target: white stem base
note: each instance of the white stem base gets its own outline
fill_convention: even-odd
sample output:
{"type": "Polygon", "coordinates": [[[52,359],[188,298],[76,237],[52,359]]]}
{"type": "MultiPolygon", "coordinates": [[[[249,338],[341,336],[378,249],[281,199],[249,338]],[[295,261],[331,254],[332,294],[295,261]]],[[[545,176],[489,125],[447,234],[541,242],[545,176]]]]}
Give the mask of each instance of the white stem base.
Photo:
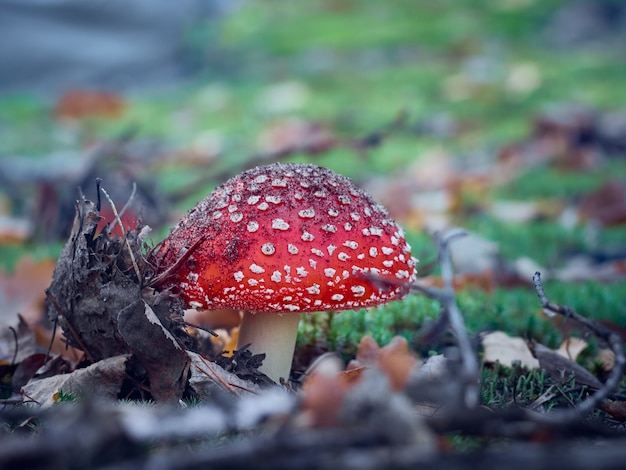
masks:
{"type": "Polygon", "coordinates": [[[265,353],[266,357],[259,370],[279,384],[281,377],[288,379],[290,372],[297,335],[298,326],[301,314],[286,314],[266,313],[262,312],[254,313],[245,311],[240,326],[237,348],[238,349],[250,343],[249,350],[255,354],[265,353]]]}

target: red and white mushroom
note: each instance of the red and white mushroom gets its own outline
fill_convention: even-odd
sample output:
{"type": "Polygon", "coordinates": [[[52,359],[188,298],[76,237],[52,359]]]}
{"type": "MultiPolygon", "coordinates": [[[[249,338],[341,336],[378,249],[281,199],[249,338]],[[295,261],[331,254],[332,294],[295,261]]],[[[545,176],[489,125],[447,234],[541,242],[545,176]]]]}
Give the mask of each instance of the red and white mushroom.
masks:
{"type": "Polygon", "coordinates": [[[237,347],[249,344],[252,352],[267,354],[261,371],[276,381],[289,374],[301,312],[354,309],[372,306],[403,297],[415,276],[415,262],[401,228],[390,218],[386,210],[347,178],[321,167],[305,164],[283,164],[277,163],[243,172],[229,180],[204,199],[181,220],[157,250],[154,261],[161,271],[177,262],[198,239],[206,237],[168,281],[168,285],[177,285],[188,306],[200,309],[234,308],[244,310],[237,347]]]}

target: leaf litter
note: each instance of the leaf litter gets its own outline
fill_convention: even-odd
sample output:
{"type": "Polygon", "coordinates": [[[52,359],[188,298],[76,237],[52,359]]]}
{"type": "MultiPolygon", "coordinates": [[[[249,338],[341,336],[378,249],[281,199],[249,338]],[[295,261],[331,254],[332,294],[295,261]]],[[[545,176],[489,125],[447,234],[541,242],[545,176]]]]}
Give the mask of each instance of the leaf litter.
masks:
{"type": "MultiPolygon", "coordinates": [[[[48,405],[57,402],[60,391],[74,396],[151,398],[168,405],[194,397],[213,406],[197,412],[215,421],[195,428],[212,434],[241,429],[267,429],[297,432],[313,440],[299,449],[319,449],[325,439],[309,431],[318,429],[350,431],[347,448],[359,444],[359,439],[392,446],[400,454],[409,448],[424,458],[437,450],[432,429],[452,429],[461,425],[444,411],[453,403],[460,404],[462,368],[454,357],[433,356],[426,361],[417,357],[405,338],[397,337],[381,349],[371,337],[363,337],[354,360],[346,369],[336,360],[313,369],[303,380],[302,388],[295,382],[278,394],[256,369],[261,359],[244,350],[229,355],[219,355],[229,338],[220,343],[205,342],[201,347],[198,333],[186,325],[181,307],[172,293],[155,293],[145,286],[152,267],[145,263],[142,220],[122,221],[123,231],[113,234],[100,224],[101,209],[85,199],[78,202],[74,229],[58,263],[47,297],[50,317],[64,329],[64,341],[83,354],[69,363],[54,354],[48,364],[57,364],[48,371],[42,370],[44,358],[22,341],[20,348],[29,353],[16,365],[24,371],[10,370],[26,399],[48,405]],[[427,427],[423,415],[432,420],[427,427]]],[[[425,285],[442,288],[451,280],[457,290],[476,283],[487,290],[503,283],[504,275],[527,279],[528,268],[523,275],[500,255],[497,243],[472,235],[450,252],[457,274],[452,278],[427,279],[425,285]],[[465,262],[463,255],[468,252],[477,255],[465,262]]],[[[594,390],[605,385],[575,362],[577,354],[569,343],[564,349],[566,356],[537,343],[524,349],[505,335],[498,337],[500,352],[495,353],[484,344],[484,362],[538,364],[559,384],[572,374],[576,383],[594,390]]],[[[451,203],[429,207],[432,212],[442,214],[437,223],[451,220],[450,215],[482,206],[466,207],[460,194],[480,188],[486,180],[482,178],[458,185],[462,172],[452,166],[445,170],[454,176],[441,178],[443,186],[434,188],[448,193],[451,203]]],[[[142,430],[144,438],[167,440],[180,435],[198,436],[179,428],[195,412],[192,408],[172,418],[175,430],[142,430]]],[[[619,399],[601,405],[618,420],[621,412],[619,399]]],[[[119,421],[128,423],[128,417],[141,415],[127,407],[119,421]]],[[[428,217],[420,218],[416,225],[426,228],[428,217]]],[[[546,217],[546,213],[532,212],[524,217],[546,217]]],[[[544,405],[555,397],[544,395],[544,405]]],[[[410,206],[408,214],[416,214],[410,206]]]]}

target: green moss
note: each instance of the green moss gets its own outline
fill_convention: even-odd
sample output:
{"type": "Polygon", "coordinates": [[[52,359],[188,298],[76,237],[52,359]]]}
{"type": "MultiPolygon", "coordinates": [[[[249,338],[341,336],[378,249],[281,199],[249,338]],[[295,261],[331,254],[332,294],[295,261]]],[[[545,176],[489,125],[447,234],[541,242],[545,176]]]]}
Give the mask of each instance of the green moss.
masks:
{"type": "Polygon", "coordinates": [[[363,336],[368,335],[372,336],[379,345],[386,345],[395,335],[400,335],[412,341],[424,323],[436,317],[440,308],[437,303],[418,295],[410,295],[402,301],[392,302],[383,306],[355,311],[346,311],[333,314],[325,313],[318,313],[305,317],[300,327],[298,344],[313,344],[317,342],[325,343],[330,351],[340,352],[346,359],[354,355],[358,344],[363,336]]]}
{"type": "Polygon", "coordinates": [[[77,401],[78,397],[70,393],[59,390],[57,394],[56,403],[72,403],[77,401]]]}
{"type": "Polygon", "coordinates": [[[597,189],[610,178],[619,179],[626,178],[626,163],[622,161],[610,161],[594,171],[569,171],[544,166],[534,168],[521,174],[507,185],[495,189],[493,196],[497,199],[528,199],[532,200],[545,199],[554,199],[569,200],[593,191],[597,189]]]}
{"type": "Polygon", "coordinates": [[[25,257],[29,257],[36,262],[48,258],[57,259],[64,245],[60,242],[48,244],[44,244],[8,245],[4,245],[0,244],[0,269],[8,272],[12,272],[20,260],[25,257]]]}
{"type": "Polygon", "coordinates": [[[465,224],[466,228],[479,234],[484,237],[497,243],[500,253],[504,259],[512,261],[522,257],[529,257],[542,265],[550,267],[563,262],[563,255],[568,252],[583,251],[587,249],[583,228],[569,229],[550,221],[537,221],[523,224],[507,222],[495,219],[483,213],[467,219],[465,224]]]}

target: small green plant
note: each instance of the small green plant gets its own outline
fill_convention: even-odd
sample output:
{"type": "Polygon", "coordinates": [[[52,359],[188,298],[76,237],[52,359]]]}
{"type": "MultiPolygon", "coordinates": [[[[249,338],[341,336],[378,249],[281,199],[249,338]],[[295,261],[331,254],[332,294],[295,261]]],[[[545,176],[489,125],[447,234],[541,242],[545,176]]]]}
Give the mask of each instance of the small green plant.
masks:
{"type": "Polygon", "coordinates": [[[59,390],[56,394],[56,403],[72,403],[77,401],[78,397],[70,393],[59,390]]]}
{"type": "Polygon", "coordinates": [[[513,406],[536,409],[548,411],[556,407],[569,407],[583,400],[587,393],[587,388],[576,384],[573,374],[556,380],[541,369],[528,370],[517,363],[512,367],[507,367],[497,364],[493,366],[486,366],[482,367],[480,397],[481,403],[487,406],[500,409],[513,406]]]}

